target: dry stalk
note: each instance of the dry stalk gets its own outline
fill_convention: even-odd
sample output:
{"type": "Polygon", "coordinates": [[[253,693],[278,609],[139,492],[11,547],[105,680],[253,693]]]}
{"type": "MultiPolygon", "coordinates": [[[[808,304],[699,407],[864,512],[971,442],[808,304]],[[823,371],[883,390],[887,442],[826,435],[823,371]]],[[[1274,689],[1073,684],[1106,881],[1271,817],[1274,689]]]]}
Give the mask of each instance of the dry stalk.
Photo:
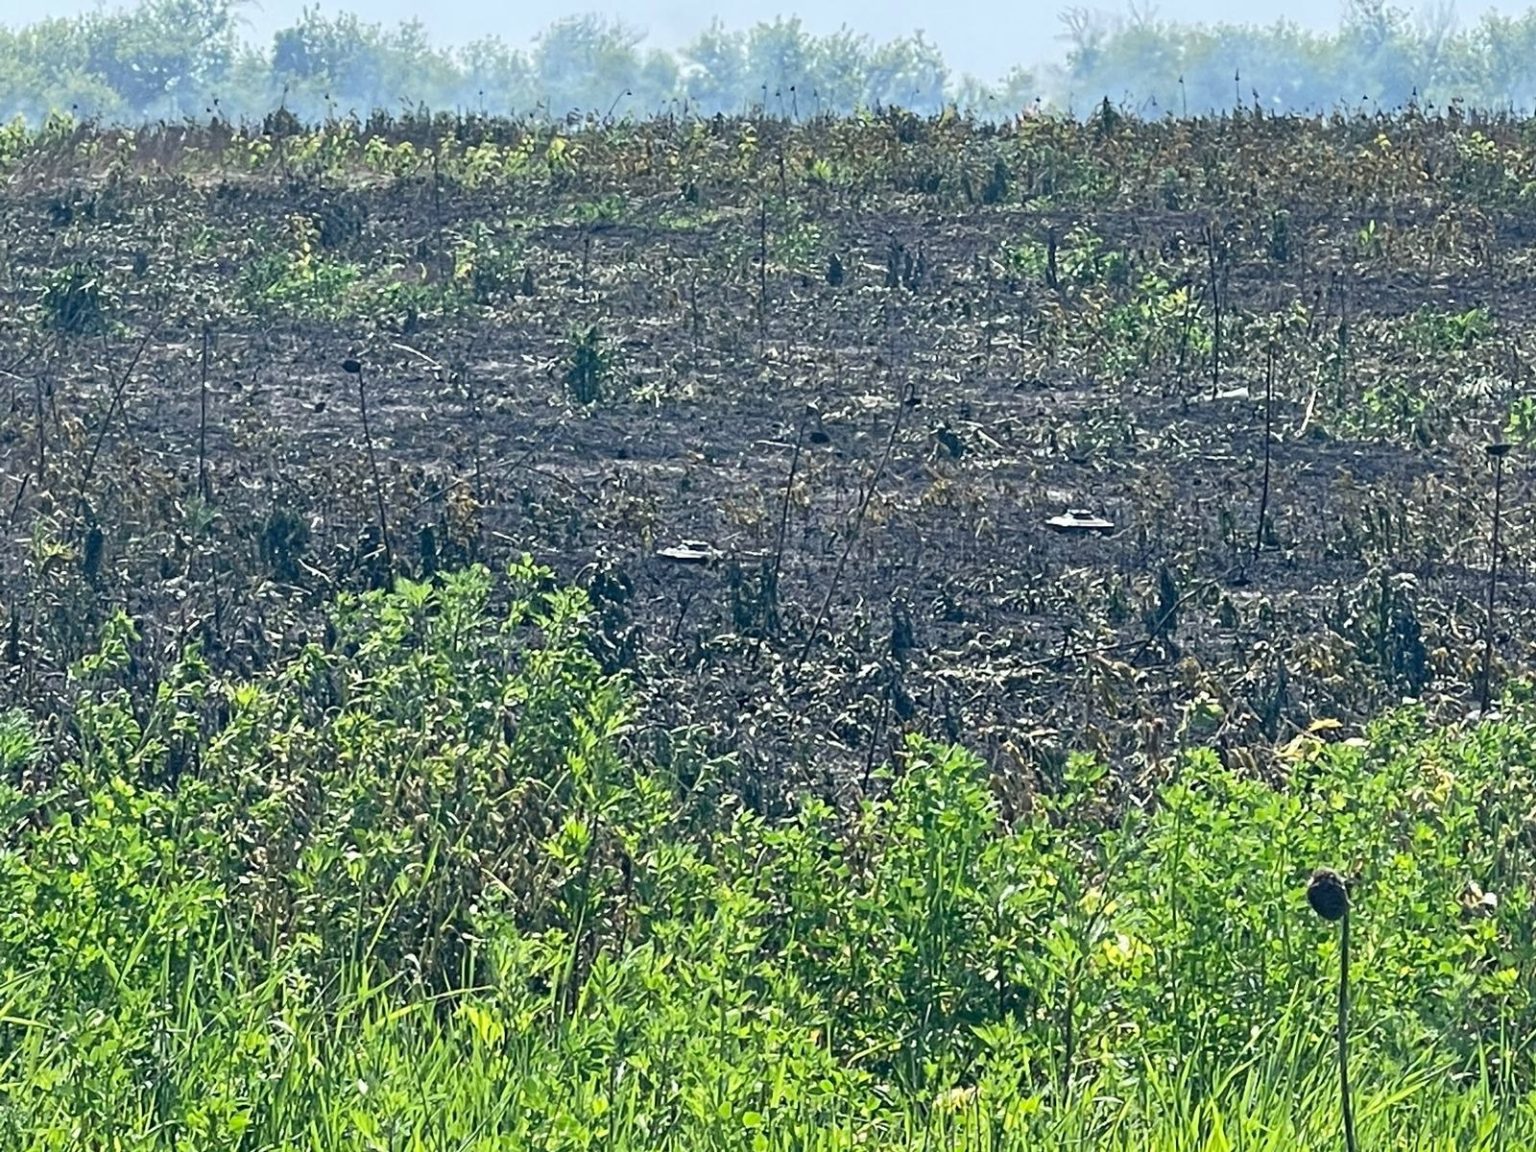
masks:
{"type": "Polygon", "coordinates": [[[1494,460],[1495,467],[1493,508],[1490,545],[1490,559],[1484,633],[1485,642],[1480,692],[1480,715],[1487,717],[1491,699],[1492,667],[1495,631],[1495,613],[1499,562],[1502,501],[1502,485],[1503,463],[1511,449],[1511,444],[1502,441],[1489,444],[1485,450],[1494,460]]]}
{"type": "Polygon", "coordinates": [[[847,562],[856,543],[869,505],[887,466],[893,448],[903,424],[905,415],[910,405],[904,401],[898,407],[897,413],[877,467],[863,495],[847,540],[822,603],[792,671],[791,680],[797,679],[815,641],[839,586],[847,562]]]}
{"type": "Polygon", "coordinates": [[[350,357],[342,363],[343,371],[357,377],[361,419],[366,453],[376,498],[376,508],[382,545],[384,549],[386,568],[392,581],[394,572],[393,550],[389,530],[382,481],[378,466],[369,422],[365,378],[361,361],[350,357]]]}
{"type": "Polygon", "coordinates": [[[1340,1093],[1346,1152],[1358,1152],[1354,1124],[1348,1065],[1349,969],[1350,959],[1350,901],[1348,883],[1342,875],[1332,869],[1318,868],[1311,876],[1307,890],[1308,903],[1323,920],[1340,923],[1340,964],[1338,990],[1336,1031],[1340,1093]]]}

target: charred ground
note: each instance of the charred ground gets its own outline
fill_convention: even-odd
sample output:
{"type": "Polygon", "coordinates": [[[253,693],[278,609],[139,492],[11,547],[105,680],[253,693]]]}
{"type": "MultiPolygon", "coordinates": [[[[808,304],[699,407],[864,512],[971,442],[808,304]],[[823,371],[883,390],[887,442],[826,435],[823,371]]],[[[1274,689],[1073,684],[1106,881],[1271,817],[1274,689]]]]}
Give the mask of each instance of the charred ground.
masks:
{"type": "Polygon", "coordinates": [[[1157,771],[1178,742],[1207,742],[1254,766],[1320,718],[1352,724],[1408,696],[1454,712],[1473,707],[1482,664],[1493,472],[1484,446],[1508,438],[1493,683],[1502,690],[1528,663],[1536,600],[1530,591],[1531,279],[1536,267],[1536,127],[1457,114],[1305,120],[1250,117],[1144,123],[1103,112],[1086,123],[1030,119],[1002,128],[892,114],[845,121],[679,120],[550,128],[449,118],[239,129],[220,123],[123,133],[67,127],[9,140],[0,203],[0,517],[0,635],[7,697],[41,710],[117,604],[142,625],[141,676],[195,639],[216,667],[245,672],[320,634],[320,604],[387,579],[386,549],[403,576],[529,552],[590,589],[606,663],[634,675],[646,721],[634,736],[660,755],[684,732],[737,759],[742,786],[767,803],[794,789],[856,787],[912,728],[988,754],[1009,796],[1050,779],[1074,747],[1109,756],[1131,779],[1157,771]],[[1054,533],[1045,521],[1071,507],[1091,508],[1116,526],[1105,536],[1054,533]],[[686,539],[718,551],[713,564],[684,565],[656,553],[686,539]],[[1267,392],[1271,386],[1269,497],[1260,528],[1267,392]],[[384,485],[382,535],[368,440],[384,485]]]}

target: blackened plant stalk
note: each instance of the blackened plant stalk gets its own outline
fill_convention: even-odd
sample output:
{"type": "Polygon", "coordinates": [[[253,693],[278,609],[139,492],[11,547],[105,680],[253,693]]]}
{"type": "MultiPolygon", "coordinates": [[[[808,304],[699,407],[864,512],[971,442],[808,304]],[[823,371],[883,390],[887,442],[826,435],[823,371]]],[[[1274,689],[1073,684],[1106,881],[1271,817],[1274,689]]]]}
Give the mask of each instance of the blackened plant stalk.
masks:
{"type": "Polygon", "coordinates": [[[1488,445],[1485,450],[1493,459],[1495,468],[1492,519],[1490,538],[1490,558],[1484,633],[1484,654],[1480,690],[1480,714],[1486,717],[1490,708],[1492,676],[1492,666],[1495,630],[1495,614],[1499,563],[1500,533],[1502,506],[1502,483],[1503,463],[1511,448],[1511,444],[1500,441],[1488,445]]]}
{"type": "Polygon", "coordinates": [[[1221,273],[1218,255],[1218,234],[1215,224],[1207,224],[1204,230],[1204,238],[1206,243],[1209,269],[1210,291],[1212,306],[1212,335],[1211,378],[1213,398],[1219,389],[1222,348],[1222,322],[1221,273]]]}
{"type": "Polygon", "coordinates": [[[810,653],[840,585],[843,573],[852,550],[857,541],[871,501],[888,465],[893,448],[901,430],[905,415],[914,405],[915,396],[909,394],[905,401],[898,405],[889,435],[878,463],[858,506],[848,536],[824,598],[791,671],[791,682],[798,680],[799,674],[810,653]]]}
{"type": "Polygon", "coordinates": [[[759,354],[761,357],[766,328],[766,311],[768,240],[766,199],[762,199],[759,204],[758,237],[758,285],[757,320],[759,343],[759,354]]]}
{"type": "MultiPolygon", "coordinates": [[[[814,407],[807,405],[803,412],[796,436],[782,500],[776,538],[775,552],[768,591],[776,597],[786,541],[788,519],[794,482],[796,477],[808,423],[813,415],[819,416],[814,407]]],[[[766,629],[760,631],[753,649],[753,663],[755,664],[766,629]]]]}
{"type": "MultiPolygon", "coordinates": [[[[78,518],[85,509],[90,487],[101,452],[115,416],[123,406],[126,387],[145,350],[158,329],[159,320],[157,316],[146,327],[145,332],[121,371],[113,374],[112,387],[108,407],[83,468],[76,500],[75,514],[78,518]]],[[[42,470],[40,449],[39,460],[39,479],[42,470]]]]}
{"type": "Polygon", "coordinates": [[[1336,1033],[1341,1104],[1346,1152],[1358,1152],[1354,1124],[1348,1068],[1348,1033],[1350,934],[1350,903],[1348,883],[1341,874],[1329,868],[1319,868],[1312,873],[1307,889],[1307,899],[1315,913],[1327,922],[1340,924],[1339,972],[1336,1033]]]}
{"type": "Polygon", "coordinates": [[[208,384],[213,335],[211,325],[205,324],[203,328],[200,369],[198,457],[198,475],[199,495],[206,502],[213,499],[209,479],[207,452],[208,404],[208,384]]]}
{"type": "Polygon", "coordinates": [[[1264,446],[1261,489],[1253,554],[1254,563],[1258,561],[1263,545],[1270,491],[1272,444],[1273,389],[1274,384],[1275,350],[1272,340],[1267,348],[1265,394],[1264,446]]]}
{"type": "Polygon", "coordinates": [[[365,377],[362,363],[353,357],[342,362],[344,372],[357,377],[361,419],[365,449],[376,499],[376,509],[381,540],[385,555],[386,569],[392,583],[394,572],[393,551],[388,527],[383,488],[369,423],[365,377]]]}
{"type": "Polygon", "coordinates": [[[35,454],[36,477],[40,488],[46,484],[47,445],[46,424],[46,407],[45,396],[51,394],[51,385],[45,382],[44,374],[40,372],[34,378],[35,454]]]}

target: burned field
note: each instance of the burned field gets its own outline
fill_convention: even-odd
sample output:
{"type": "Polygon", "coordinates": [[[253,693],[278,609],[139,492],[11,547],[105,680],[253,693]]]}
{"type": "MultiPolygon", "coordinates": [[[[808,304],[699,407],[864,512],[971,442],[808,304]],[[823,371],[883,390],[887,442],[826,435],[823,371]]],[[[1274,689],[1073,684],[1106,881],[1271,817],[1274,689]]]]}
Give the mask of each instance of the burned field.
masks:
{"type": "Polygon", "coordinates": [[[528,553],[589,590],[603,662],[632,676],[642,713],[632,737],[660,759],[732,752],[739,785],[766,804],[792,791],[857,789],[911,730],[966,743],[991,759],[1006,797],[1051,781],[1075,748],[1106,756],[1130,781],[1157,774],[1179,744],[1205,743],[1258,770],[1321,720],[1351,727],[1408,697],[1448,715],[1476,707],[1490,631],[1493,692],[1519,691],[1536,619],[1530,510],[1536,145],[1526,122],[1445,116],[1135,122],[1104,111],[1084,123],[1037,119],[999,128],[894,114],[796,125],[756,119],[543,128],[459,119],[238,130],[221,123],[124,134],[70,129],[10,141],[0,199],[0,518],[0,700],[43,710],[119,604],[139,623],[138,674],[147,678],[194,640],[214,668],[243,674],[324,635],[320,608],[341,592],[528,553]],[[1499,573],[1488,621],[1495,443],[1505,443],[1499,573]],[[1071,509],[1103,521],[1090,530],[1052,522],[1071,509]]]}

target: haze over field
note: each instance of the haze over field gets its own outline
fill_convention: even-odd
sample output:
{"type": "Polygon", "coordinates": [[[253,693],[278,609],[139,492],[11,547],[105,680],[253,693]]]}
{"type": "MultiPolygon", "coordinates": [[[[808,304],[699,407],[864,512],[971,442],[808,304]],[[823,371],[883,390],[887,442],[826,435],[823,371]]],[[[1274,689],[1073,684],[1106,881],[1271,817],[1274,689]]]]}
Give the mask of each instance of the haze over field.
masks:
{"type": "Polygon", "coordinates": [[[17,0],[0,29],[0,117],[39,122],[54,110],[114,123],[223,114],[257,120],[280,105],[306,119],[426,107],[518,116],[740,114],[755,109],[787,117],[899,106],[929,115],[948,105],[996,119],[1035,105],[1082,116],[1106,99],[1140,115],[1222,113],[1239,104],[1271,113],[1400,108],[1410,103],[1527,110],[1536,107],[1536,9],[1503,3],[1461,12],[1448,2],[1413,10],[1381,0],[1274,0],[1226,9],[1210,0],[1103,7],[993,1],[947,9],[906,0],[887,5],[845,0],[796,15],[767,0],[732,7],[726,22],[694,0],[651,6],[627,0],[587,13],[565,7],[411,6],[415,0],[391,0],[361,7],[303,6],[301,0],[140,0],[134,7],[89,6],[82,0],[42,9],[42,0],[17,0]]]}
{"type": "MultiPolygon", "coordinates": [[[[939,5],[926,0],[835,0],[813,4],[781,4],[774,0],[740,0],[726,7],[701,0],[609,0],[599,3],[562,0],[553,3],[508,5],[485,0],[451,5],[422,4],[419,0],[377,0],[364,4],[308,4],[331,17],[346,9],[387,26],[419,18],[436,45],[458,45],[492,34],[516,46],[528,45],[556,19],[589,14],[616,18],[647,33],[647,45],[675,51],[683,47],[719,16],[732,29],[797,16],[810,33],[827,36],[845,26],[881,41],[923,32],[955,71],[993,81],[1015,66],[1062,61],[1068,49],[1060,17],[1073,5],[1062,0],[977,0],[957,5],[939,5]]],[[[1285,20],[1312,31],[1334,30],[1349,14],[1349,0],[1249,0],[1239,5],[1213,0],[1168,0],[1155,4],[1086,3],[1080,6],[1118,16],[1136,11],[1161,21],[1188,24],[1240,21],[1257,27],[1285,20]]],[[[248,37],[266,43],[281,28],[301,20],[305,0],[255,0],[242,9],[248,37]]],[[[75,16],[118,6],[87,0],[10,0],[0,22],[17,26],[51,17],[75,16]]],[[[1486,12],[1515,16],[1530,6],[1520,0],[1495,0],[1463,5],[1405,3],[1399,6],[1419,21],[1436,20],[1442,11],[1454,11],[1462,24],[1473,23],[1486,12]]]]}

